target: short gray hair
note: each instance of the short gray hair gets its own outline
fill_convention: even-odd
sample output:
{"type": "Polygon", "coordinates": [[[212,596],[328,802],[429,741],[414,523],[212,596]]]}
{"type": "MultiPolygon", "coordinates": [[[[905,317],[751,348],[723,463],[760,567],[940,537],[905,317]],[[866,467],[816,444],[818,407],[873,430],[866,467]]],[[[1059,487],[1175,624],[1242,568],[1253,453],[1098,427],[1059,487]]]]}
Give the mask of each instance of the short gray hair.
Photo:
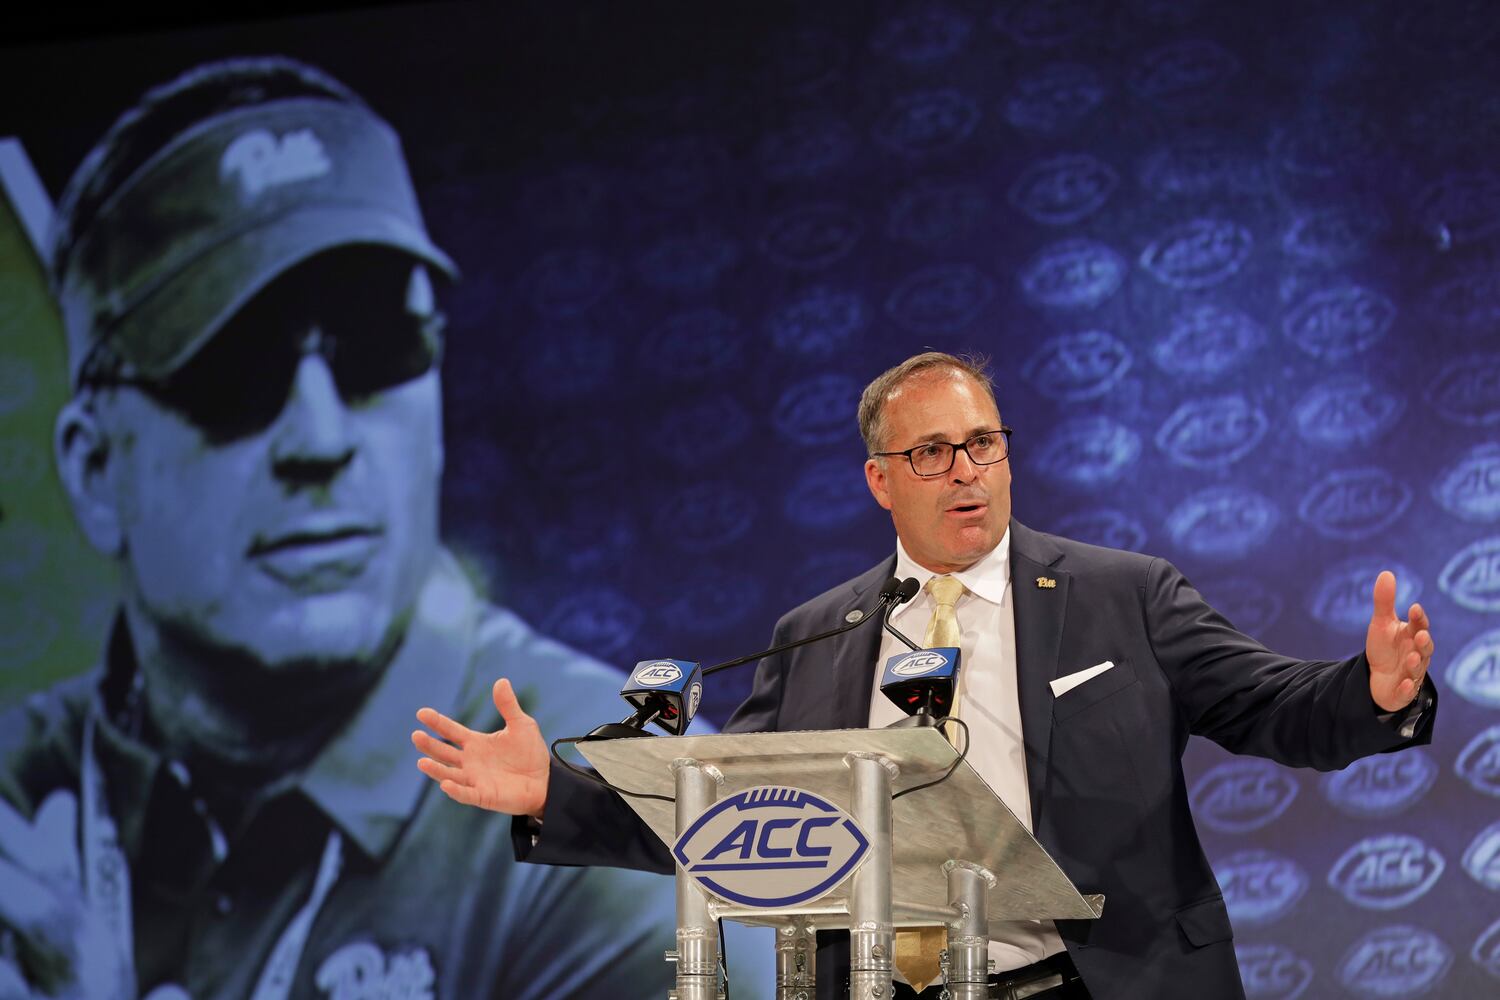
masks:
{"type": "Polygon", "coordinates": [[[993,402],[995,398],[987,359],[981,356],[957,356],[941,352],[930,351],[909,358],[884,372],[868,384],[863,391],[858,408],[859,429],[868,455],[873,457],[877,452],[884,450],[886,429],[885,424],[885,404],[890,395],[912,378],[928,376],[942,370],[957,376],[970,378],[984,389],[993,402]]]}

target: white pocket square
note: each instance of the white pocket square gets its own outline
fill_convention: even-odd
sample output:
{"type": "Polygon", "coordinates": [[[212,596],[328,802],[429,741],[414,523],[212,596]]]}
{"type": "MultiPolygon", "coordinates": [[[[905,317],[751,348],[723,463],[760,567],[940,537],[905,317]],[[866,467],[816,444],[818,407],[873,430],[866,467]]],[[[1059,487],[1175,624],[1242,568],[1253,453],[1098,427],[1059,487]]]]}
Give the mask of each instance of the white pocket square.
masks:
{"type": "Polygon", "coordinates": [[[1049,682],[1056,699],[1081,684],[1107,671],[1116,665],[1112,661],[1104,661],[1096,665],[1055,679],[1049,682]]]}

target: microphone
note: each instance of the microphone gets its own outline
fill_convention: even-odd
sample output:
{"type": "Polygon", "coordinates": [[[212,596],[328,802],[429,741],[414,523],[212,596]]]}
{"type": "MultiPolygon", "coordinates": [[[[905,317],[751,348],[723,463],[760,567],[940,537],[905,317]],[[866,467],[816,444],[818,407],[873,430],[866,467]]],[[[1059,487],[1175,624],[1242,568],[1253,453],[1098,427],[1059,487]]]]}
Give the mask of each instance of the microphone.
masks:
{"type": "Polygon", "coordinates": [[[914,577],[903,580],[893,576],[880,587],[877,607],[868,613],[862,612],[838,627],[809,637],[780,644],[758,652],[702,668],[695,662],[666,659],[639,661],[621,690],[621,696],[635,709],[631,716],[619,723],[604,723],[584,737],[584,741],[646,736],[645,725],[654,724],[670,735],[683,735],[701,703],[702,678],[719,671],[842,634],[878,618],[885,628],[914,650],[918,647],[889,624],[889,616],[895,606],[910,600],[921,589],[914,577]]]}
{"type": "Polygon", "coordinates": [[[703,671],[698,663],[671,659],[658,659],[638,662],[620,691],[621,696],[636,709],[633,715],[619,723],[605,723],[589,733],[585,740],[621,738],[647,735],[643,728],[649,723],[655,724],[669,735],[683,735],[701,703],[703,671]]]}
{"type": "Polygon", "coordinates": [[[891,727],[934,726],[937,719],[947,715],[956,689],[961,651],[955,647],[937,647],[899,654],[889,659],[885,665],[880,684],[881,691],[909,717],[893,723],[891,727]]]}
{"type": "Polygon", "coordinates": [[[655,660],[639,662],[621,691],[621,697],[637,707],[637,715],[642,715],[641,725],[651,721],[670,735],[681,735],[694,717],[701,701],[702,689],[700,664],[678,660],[655,660]]]}
{"type": "Polygon", "coordinates": [[[920,648],[909,638],[889,623],[896,607],[912,599],[921,589],[915,578],[908,578],[899,584],[896,590],[896,601],[886,605],[881,623],[884,629],[899,640],[911,650],[916,651],[920,648]]]}

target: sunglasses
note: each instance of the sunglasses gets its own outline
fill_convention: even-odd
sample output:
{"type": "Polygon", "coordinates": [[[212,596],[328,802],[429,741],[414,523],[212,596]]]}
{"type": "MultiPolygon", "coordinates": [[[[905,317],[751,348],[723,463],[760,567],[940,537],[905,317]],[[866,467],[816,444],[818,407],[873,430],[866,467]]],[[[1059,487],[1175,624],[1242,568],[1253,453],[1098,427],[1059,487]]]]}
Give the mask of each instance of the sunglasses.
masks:
{"type": "Polygon", "coordinates": [[[440,364],[445,318],[439,311],[415,316],[405,305],[405,281],[363,281],[358,288],[327,274],[314,273],[279,279],[233,316],[209,342],[179,369],[163,379],[106,378],[95,381],[134,386],[174,410],[218,442],[246,436],[268,429],[285,407],[302,360],[316,353],[327,365],[342,400],[351,407],[427,373],[440,364]]]}

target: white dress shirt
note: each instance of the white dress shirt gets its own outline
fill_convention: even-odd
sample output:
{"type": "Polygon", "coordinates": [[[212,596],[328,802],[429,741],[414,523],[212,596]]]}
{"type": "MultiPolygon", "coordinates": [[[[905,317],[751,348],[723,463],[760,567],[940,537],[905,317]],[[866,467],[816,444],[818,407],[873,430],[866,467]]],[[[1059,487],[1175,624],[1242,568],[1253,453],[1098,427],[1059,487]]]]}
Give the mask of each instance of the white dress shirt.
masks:
{"type": "MultiPolygon", "coordinates": [[[[1030,832],[1031,812],[1018,692],[1015,629],[1007,531],[996,548],[971,567],[953,574],[967,589],[954,608],[962,633],[958,714],[969,727],[970,747],[966,760],[1030,832]]],[[[996,971],[1020,968],[1066,949],[1052,921],[1009,921],[1000,935],[990,941],[988,953],[996,971]]],[[[897,608],[890,623],[917,643],[921,644],[935,605],[925,586],[935,574],[913,561],[898,539],[895,575],[902,579],[915,578],[924,588],[913,600],[897,608]]],[[[879,679],[886,660],[907,650],[895,637],[885,633],[874,669],[876,680],[871,697],[869,726],[879,729],[905,716],[879,689],[879,679]]]]}

